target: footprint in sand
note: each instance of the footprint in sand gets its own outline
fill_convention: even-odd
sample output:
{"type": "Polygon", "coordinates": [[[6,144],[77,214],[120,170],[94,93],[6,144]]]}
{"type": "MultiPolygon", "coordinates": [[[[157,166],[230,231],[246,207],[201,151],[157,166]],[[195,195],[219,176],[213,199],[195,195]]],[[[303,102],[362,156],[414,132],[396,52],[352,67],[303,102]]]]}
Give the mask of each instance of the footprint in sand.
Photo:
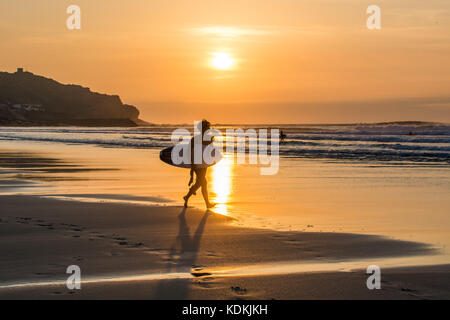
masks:
{"type": "Polygon", "coordinates": [[[170,252],[168,250],[164,249],[154,248],[156,249],[150,249],[144,250],[145,253],[155,255],[164,255],[168,256],[170,252]]]}
{"type": "Polygon", "coordinates": [[[50,230],[54,230],[55,229],[53,224],[51,223],[38,223],[37,226],[40,227],[46,228],[50,230]]]}
{"type": "Polygon", "coordinates": [[[213,274],[206,272],[191,272],[191,276],[192,275],[197,278],[200,277],[212,276],[211,275],[213,274]]]}
{"type": "Polygon", "coordinates": [[[15,217],[16,219],[16,223],[25,224],[29,224],[31,220],[31,218],[25,217],[15,217]]]}
{"type": "Polygon", "coordinates": [[[115,242],[117,244],[121,246],[125,246],[130,249],[149,249],[147,248],[146,248],[144,243],[140,242],[135,242],[135,243],[128,241],[128,239],[124,237],[118,236],[117,234],[113,234],[112,238],[115,242]]]}
{"type": "Polygon", "coordinates": [[[37,226],[44,227],[51,227],[54,225],[50,223],[40,223],[38,224],[37,225],[37,226]]]}
{"type": "Polygon", "coordinates": [[[59,291],[56,291],[52,292],[52,294],[57,295],[69,294],[71,295],[76,293],[76,291],[68,291],[64,293],[64,292],[59,291]]]}
{"type": "Polygon", "coordinates": [[[276,234],[271,236],[274,240],[275,239],[283,238],[283,235],[280,235],[276,234]]]}
{"type": "Polygon", "coordinates": [[[90,236],[93,237],[100,238],[104,238],[107,236],[101,233],[96,231],[92,231],[91,233],[90,231],[90,236]]]}
{"type": "Polygon", "coordinates": [[[195,265],[191,266],[191,269],[195,271],[200,271],[204,269],[204,267],[199,265],[195,265]]]}
{"type": "Polygon", "coordinates": [[[419,292],[417,290],[406,288],[400,288],[400,291],[407,292],[411,292],[409,293],[415,292],[419,292]]]}
{"type": "Polygon", "coordinates": [[[234,286],[230,287],[231,291],[236,294],[240,295],[244,295],[247,294],[247,289],[239,287],[240,286],[234,286]]]}
{"type": "Polygon", "coordinates": [[[196,286],[198,286],[202,288],[207,289],[217,288],[219,285],[214,277],[207,276],[205,277],[201,277],[193,280],[192,284],[196,286]]]}
{"type": "Polygon", "coordinates": [[[54,275],[54,273],[46,272],[38,272],[34,273],[35,275],[40,276],[47,276],[54,275]]]}
{"type": "Polygon", "coordinates": [[[284,240],[283,242],[290,245],[296,245],[294,246],[303,245],[306,243],[304,241],[292,239],[287,239],[289,240],[284,240]]]}
{"type": "Polygon", "coordinates": [[[138,243],[131,244],[127,247],[131,248],[142,248],[144,247],[144,243],[140,242],[136,242],[138,243]]]}
{"type": "Polygon", "coordinates": [[[108,256],[112,256],[111,257],[123,255],[121,253],[112,251],[110,252],[104,253],[108,256]]]}
{"type": "Polygon", "coordinates": [[[208,250],[206,253],[206,256],[211,257],[216,257],[218,256],[215,251],[208,250]]]}

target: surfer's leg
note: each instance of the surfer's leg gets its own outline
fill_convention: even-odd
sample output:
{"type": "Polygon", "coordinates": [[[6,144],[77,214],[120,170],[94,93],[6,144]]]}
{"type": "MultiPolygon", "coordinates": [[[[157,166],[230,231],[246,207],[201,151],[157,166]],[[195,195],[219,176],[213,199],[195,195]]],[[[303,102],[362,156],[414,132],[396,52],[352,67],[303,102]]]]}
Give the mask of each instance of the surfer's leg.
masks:
{"type": "Polygon", "coordinates": [[[188,207],[188,201],[190,196],[189,193],[187,195],[183,197],[184,201],[184,207],[188,207]]]}
{"type": "Polygon", "coordinates": [[[203,185],[202,186],[202,193],[205,203],[207,207],[207,208],[211,208],[215,206],[215,204],[211,203],[209,200],[208,187],[206,179],[203,185]]]}
{"type": "Polygon", "coordinates": [[[215,204],[214,204],[209,201],[208,184],[206,177],[207,168],[205,168],[203,174],[203,178],[201,186],[202,190],[201,189],[202,193],[207,208],[211,208],[215,206],[215,204]]]}
{"type": "Polygon", "coordinates": [[[191,190],[193,194],[194,193],[203,185],[206,180],[205,174],[205,170],[203,169],[197,169],[195,170],[196,176],[196,180],[195,184],[191,187],[190,192],[191,190]]]}
{"type": "Polygon", "coordinates": [[[194,184],[189,190],[186,196],[183,197],[183,198],[185,202],[184,201],[184,206],[187,207],[189,198],[193,195],[197,193],[196,192],[200,186],[196,184],[194,184]]]}
{"type": "Polygon", "coordinates": [[[209,199],[207,183],[205,183],[205,184],[202,188],[202,192],[205,203],[207,208],[209,209],[214,207],[217,205],[214,203],[209,201],[209,199]]]}
{"type": "Polygon", "coordinates": [[[200,169],[194,169],[194,170],[196,174],[196,180],[195,184],[191,186],[187,195],[184,197],[183,198],[185,201],[184,206],[187,207],[188,201],[191,196],[196,193],[196,191],[203,185],[203,180],[207,181],[206,180],[205,176],[206,170],[200,169]]]}

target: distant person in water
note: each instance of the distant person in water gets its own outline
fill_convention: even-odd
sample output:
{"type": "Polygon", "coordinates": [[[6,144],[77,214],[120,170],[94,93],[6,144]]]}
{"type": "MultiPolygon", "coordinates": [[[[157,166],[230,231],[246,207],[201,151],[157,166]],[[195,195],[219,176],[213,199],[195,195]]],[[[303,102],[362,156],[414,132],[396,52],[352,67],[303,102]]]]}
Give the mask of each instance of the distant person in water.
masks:
{"type": "MultiPolygon", "coordinates": [[[[209,201],[208,188],[208,182],[206,178],[207,171],[207,167],[200,167],[194,164],[194,153],[195,137],[193,137],[190,142],[191,152],[191,161],[190,180],[188,185],[191,186],[186,196],[183,197],[184,201],[184,206],[187,207],[189,198],[193,195],[195,195],[197,190],[201,187],[202,194],[207,208],[211,208],[215,206],[215,204],[209,201]],[[193,182],[193,176],[195,172],[196,179],[195,184],[191,185],[193,182]]],[[[199,125],[199,129],[201,132],[201,141],[203,146],[211,144],[214,140],[208,141],[203,141],[204,136],[205,132],[211,128],[211,124],[207,120],[203,120],[199,125]]]]}
{"type": "Polygon", "coordinates": [[[280,141],[282,141],[288,136],[281,130],[280,130],[279,137],[280,141]]]}

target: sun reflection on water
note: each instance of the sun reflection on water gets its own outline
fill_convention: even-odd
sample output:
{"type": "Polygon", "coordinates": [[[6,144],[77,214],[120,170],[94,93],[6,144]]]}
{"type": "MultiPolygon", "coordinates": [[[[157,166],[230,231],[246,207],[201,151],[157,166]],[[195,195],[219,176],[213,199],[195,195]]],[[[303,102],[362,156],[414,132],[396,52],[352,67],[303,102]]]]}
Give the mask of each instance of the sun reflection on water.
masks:
{"type": "Polygon", "coordinates": [[[229,215],[229,206],[228,204],[232,189],[232,169],[233,163],[231,159],[225,156],[222,160],[212,167],[212,194],[216,197],[212,200],[217,204],[214,208],[214,212],[225,215],[229,215]]]}

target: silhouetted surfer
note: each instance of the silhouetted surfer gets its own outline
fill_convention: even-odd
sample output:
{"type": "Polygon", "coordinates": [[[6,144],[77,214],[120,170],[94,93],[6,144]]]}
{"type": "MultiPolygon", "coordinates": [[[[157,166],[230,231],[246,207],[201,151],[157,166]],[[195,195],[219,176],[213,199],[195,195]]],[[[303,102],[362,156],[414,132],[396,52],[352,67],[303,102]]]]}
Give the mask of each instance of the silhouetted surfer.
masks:
{"type": "MultiPolygon", "coordinates": [[[[216,204],[209,202],[208,189],[208,182],[206,178],[207,171],[207,167],[205,167],[194,164],[194,149],[196,137],[194,136],[191,140],[190,144],[191,150],[191,165],[189,187],[193,181],[193,175],[195,172],[196,178],[195,184],[191,186],[187,195],[183,197],[184,201],[184,206],[187,207],[189,198],[196,193],[197,190],[201,187],[202,194],[207,208],[212,208],[216,204]]],[[[203,138],[205,132],[211,128],[211,124],[207,120],[203,120],[199,125],[198,128],[201,133],[201,139],[196,139],[202,142],[202,147],[211,144],[214,140],[208,141],[204,141],[203,138]]]]}

